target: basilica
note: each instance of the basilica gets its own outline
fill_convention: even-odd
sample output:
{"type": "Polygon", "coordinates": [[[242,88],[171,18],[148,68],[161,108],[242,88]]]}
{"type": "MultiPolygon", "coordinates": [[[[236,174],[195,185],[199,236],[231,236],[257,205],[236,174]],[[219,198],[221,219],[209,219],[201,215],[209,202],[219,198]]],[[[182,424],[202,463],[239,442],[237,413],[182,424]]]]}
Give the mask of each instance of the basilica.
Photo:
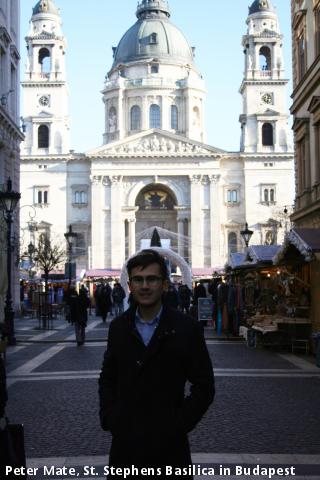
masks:
{"type": "Polygon", "coordinates": [[[240,232],[247,223],[254,233],[251,243],[256,245],[282,243],[285,227],[280,215],[285,207],[293,204],[294,192],[293,150],[290,138],[286,100],[287,82],[283,60],[283,39],[276,10],[270,0],[255,0],[249,8],[241,46],[239,37],[239,55],[244,53],[244,74],[240,90],[243,100],[243,112],[234,112],[239,118],[240,152],[229,152],[205,143],[205,73],[198,70],[193,49],[181,31],[172,23],[170,8],[166,0],[141,0],[136,9],[137,20],[124,34],[113,52],[103,89],[104,119],[103,144],[83,153],[74,153],[69,141],[68,91],[66,58],[76,52],[67,52],[60,11],[53,0],[41,0],[34,6],[28,34],[26,38],[28,59],[23,82],[23,116],[27,134],[22,146],[21,179],[22,203],[34,206],[36,229],[30,229],[29,209],[21,209],[21,227],[34,241],[34,236],[43,233],[58,241],[64,241],[63,236],[70,224],[77,235],[76,255],[78,268],[87,269],[119,269],[127,258],[146,244],[156,226],[167,246],[186,259],[192,268],[205,271],[223,267],[230,253],[243,250],[240,232]]]}

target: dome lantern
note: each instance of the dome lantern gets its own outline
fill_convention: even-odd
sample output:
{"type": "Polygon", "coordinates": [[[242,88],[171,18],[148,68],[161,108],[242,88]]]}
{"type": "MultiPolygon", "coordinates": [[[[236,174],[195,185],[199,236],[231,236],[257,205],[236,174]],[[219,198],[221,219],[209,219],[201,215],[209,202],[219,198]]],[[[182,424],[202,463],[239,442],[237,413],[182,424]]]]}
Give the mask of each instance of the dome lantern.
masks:
{"type": "Polygon", "coordinates": [[[166,0],[142,0],[138,5],[136,14],[139,20],[140,19],[151,17],[162,16],[170,17],[170,9],[168,4],[166,0]]]}
{"type": "Polygon", "coordinates": [[[55,5],[53,1],[54,0],[39,0],[38,2],[33,9],[33,16],[40,14],[50,14],[59,15],[59,10],[55,5]]]}
{"type": "Polygon", "coordinates": [[[275,8],[272,3],[271,0],[255,0],[249,8],[249,15],[252,15],[256,13],[270,12],[275,13],[275,8]]]}

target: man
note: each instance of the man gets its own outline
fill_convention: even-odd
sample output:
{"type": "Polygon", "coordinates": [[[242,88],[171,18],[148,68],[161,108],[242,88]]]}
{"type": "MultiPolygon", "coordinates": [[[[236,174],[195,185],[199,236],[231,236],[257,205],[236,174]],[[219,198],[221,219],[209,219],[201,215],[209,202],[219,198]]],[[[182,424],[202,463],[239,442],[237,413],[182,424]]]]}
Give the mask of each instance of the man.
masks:
{"type": "MultiPolygon", "coordinates": [[[[191,458],[187,435],[198,423],[214,399],[214,384],[213,371],[200,324],[191,318],[163,304],[162,297],[168,286],[167,271],[165,260],[155,250],[144,250],[128,261],[127,267],[129,279],[129,287],[134,301],[131,308],[122,315],[111,322],[108,339],[108,347],[105,355],[99,382],[100,408],[100,417],[102,428],[113,435],[110,457],[110,466],[148,468],[160,468],[162,475],[156,474],[156,478],[167,478],[165,474],[165,466],[184,467],[191,465],[191,458]],[[191,383],[190,394],[185,397],[185,386],[187,381],[191,383]]],[[[140,475],[131,478],[143,478],[140,475]]],[[[183,478],[192,479],[192,475],[183,478]]],[[[177,478],[173,474],[170,478],[177,478]]]]}

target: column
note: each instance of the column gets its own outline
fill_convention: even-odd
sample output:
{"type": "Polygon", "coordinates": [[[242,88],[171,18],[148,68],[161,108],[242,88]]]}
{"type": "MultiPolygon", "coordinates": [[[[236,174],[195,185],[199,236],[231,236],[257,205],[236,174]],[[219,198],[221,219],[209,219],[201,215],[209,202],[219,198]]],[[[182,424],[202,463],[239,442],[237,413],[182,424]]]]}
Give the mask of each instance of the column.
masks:
{"type": "Polygon", "coordinates": [[[110,176],[111,186],[111,197],[110,201],[111,211],[111,268],[121,268],[124,262],[124,221],[122,217],[122,175],[114,175],[110,176]]]}
{"type": "Polygon", "coordinates": [[[191,189],[191,257],[191,263],[193,268],[199,268],[203,267],[204,261],[202,226],[202,209],[201,211],[202,204],[201,200],[202,196],[202,176],[200,175],[190,175],[191,189]]]}
{"type": "Polygon", "coordinates": [[[220,175],[212,175],[209,177],[210,183],[210,223],[211,245],[211,264],[212,268],[221,266],[220,243],[220,234],[221,226],[220,213],[221,205],[219,191],[220,186],[219,185],[220,175]]]}
{"type": "Polygon", "coordinates": [[[193,113],[191,107],[191,102],[190,97],[188,89],[186,92],[185,99],[185,112],[186,132],[186,137],[190,139],[190,135],[192,127],[192,122],[193,120],[192,115],[193,113]]]}
{"type": "Polygon", "coordinates": [[[124,118],[123,103],[123,92],[121,78],[119,78],[119,82],[120,86],[118,94],[118,112],[117,119],[118,123],[117,127],[118,131],[118,139],[120,140],[125,137],[124,132],[125,125],[126,123],[124,118]]]}
{"type": "Polygon", "coordinates": [[[104,268],[104,216],[103,209],[104,205],[103,200],[102,176],[92,176],[91,179],[91,209],[92,227],[91,231],[92,259],[92,268],[104,268]]]}
{"type": "Polygon", "coordinates": [[[181,217],[177,219],[178,225],[178,253],[183,259],[184,255],[184,218],[181,217]]]}
{"type": "Polygon", "coordinates": [[[131,218],[128,220],[129,224],[129,256],[133,256],[136,251],[136,220],[135,218],[131,218]]]}
{"type": "Polygon", "coordinates": [[[141,127],[143,131],[148,130],[149,128],[149,112],[148,105],[149,107],[148,97],[144,96],[142,98],[141,118],[141,127]]]}

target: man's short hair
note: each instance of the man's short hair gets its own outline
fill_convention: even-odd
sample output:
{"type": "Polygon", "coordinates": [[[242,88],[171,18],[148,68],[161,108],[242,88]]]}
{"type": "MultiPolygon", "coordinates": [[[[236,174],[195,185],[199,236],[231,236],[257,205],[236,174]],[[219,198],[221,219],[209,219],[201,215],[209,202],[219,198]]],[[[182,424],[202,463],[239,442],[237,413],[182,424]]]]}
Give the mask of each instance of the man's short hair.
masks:
{"type": "Polygon", "coordinates": [[[131,273],[134,268],[138,267],[142,267],[141,270],[143,270],[152,264],[158,264],[160,268],[161,275],[164,281],[168,279],[168,271],[165,259],[157,251],[150,249],[145,249],[140,252],[135,256],[130,259],[127,264],[127,270],[129,278],[131,277],[131,273]]]}

